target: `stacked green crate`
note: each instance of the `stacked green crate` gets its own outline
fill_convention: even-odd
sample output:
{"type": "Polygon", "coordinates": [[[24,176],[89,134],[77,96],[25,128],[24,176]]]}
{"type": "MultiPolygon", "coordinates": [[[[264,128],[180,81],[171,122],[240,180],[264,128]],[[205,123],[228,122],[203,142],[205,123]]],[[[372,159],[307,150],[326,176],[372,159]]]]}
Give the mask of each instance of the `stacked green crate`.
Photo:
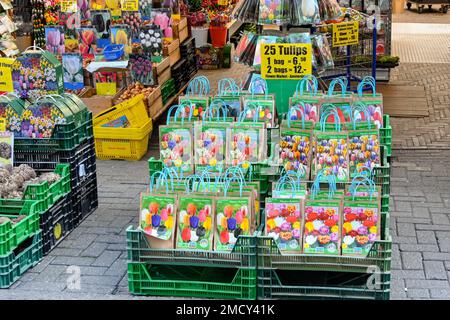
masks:
{"type": "Polygon", "coordinates": [[[129,289],[132,294],[139,295],[190,297],[228,299],[256,299],[256,291],[257,273],[256,266],[256,237],[244,236],[239,236],[232,252],[225,252],[194,250],[168,249],[159,249],[151,248],[146,238],[142,232],[129,227],[127,231],[128,275],[129,289]]]}
{"type": "Polygon", "coordinates": [[[380,143],[385,146],[386,146],[387,149],[386,154],[389,158],[392,154],[392,128],[390,124],[390,119],[389,115],[385,114],[383,116],[383,128],[380,128],[380,143]]]}

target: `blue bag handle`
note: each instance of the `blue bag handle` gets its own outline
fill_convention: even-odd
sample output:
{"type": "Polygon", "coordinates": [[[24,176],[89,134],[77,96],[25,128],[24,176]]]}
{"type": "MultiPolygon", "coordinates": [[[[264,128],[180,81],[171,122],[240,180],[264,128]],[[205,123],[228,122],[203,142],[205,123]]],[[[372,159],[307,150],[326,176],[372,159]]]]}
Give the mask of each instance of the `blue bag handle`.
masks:
{"type": "Polygon", "coordinates": [[[315,96],[317,95],[318,87],[318,83],[317,78],[313,75],[307,75],[302,78],[302,79],[298,81],[294,95],[294,97],[296,97],[303,96],[304,92],[303,93],[304,89],[305,88],[307,92],[312,92],[311,96],[315,96]]]}
{"type": "MultiPolygon", "coordinates": [[[[150,192],[152,192],[153,193],[155,186],[154,187],[155,181],[155,177],[158,176],[159,178],[159,182],[157,182],[157,184],[156,188],[158,188],[160,185],[161,181],[165,181],[166,190],[166,194],[170,193],[169,192],[169,182],[167,179],[168,176],[167,173],[169,171],[163,170],[155,172],[150,178],[150,187],[149,185],[150,192]]],[[[170,174],[169,178],[170,177],[171,190],[173,191],[174,190],[173,185],[173,178],[170,174]]]]}
{"type": "Polygon", "coordinates": [[[371,129],[370,115],[366,105],[363,103],[359,101],[352,105],[351,120],[351,121],[353,125],[353,130],[356,130],[356,119],[355,114],[358,112],[363,112],[366,117],[368,125],[368,129],[371,129]]]}
{"type": "Polygon", "coordinates": [[[335,127],[336,131],[340,132],[341,130],[341,128],[340,119],[337,111],[336,108],[332,108],[328,110],[327,110],[321,115],[320,119],[320,123],[321,131],[325,132],[326,122],[326,121],[330,115],[334,115],[335,119],[336,119],[335,123],[335,127]]]}
{"type": "MultiPolygon", "coordinates": [[[[322,179],[324,170],[322,169],[323,170],[319,171],[313,183],[311,190],[311,198],[314,200],[318,193],[320,189],[320,183],[322,179]]],[[[327,176],[326,176],[329,188],[329,192],[328,196],[330,200],[336,192],[336,177],[333,175],[329,175],[327,176]]]]}
{"type": "Polygon", "coordinates": [[[268,98],[268,88],[267,81],[260,76],[256,76],[251,82],[249,86],[249,92],[251,93],[251,97],[253,100],[255,94],[254,89],[255,84],[260,83],[262,82],[263,86],[264,94],[264,100],[267,100],[268,98]]]}
{"type": "Polygon", "coordinates": [[[242,197],[244,180],[237,176],[234,176],[226,178],[224,189],[224,195],[226,198],[227,194],[227,193],[231,183],[231,181],[235,180],[239,183],[239,189],[240,197],[242,197]],[[236,180],[237,178],[239,180],[236,180]]]}
{"type": "Polygon", "coordinates": [[[339,84],[339,85],[341,89],[341,93],[342,97],[345,97],[346,90],[348,83],[347,78],[343,77],[338,77],[340,78],[333,79],[330,84],[328,91],[328,96],[333,96],[334,90],[336,85],[339,84]]]}
{"type": "Polygon", "coordinates": [[[171,116],[173,109],[178,108],[181,106],[177,104],[178,105],[174,105],[169,108],[167,116],[166,125],[169,125],[170,123],[171,116]]]}
{"type": "Polygon", "coordinates": [[[354,177],[349,188],[349,190],[352,196],[353,201],[356,195],[357,189],[360,185],[363,185],[370,189],[369,190],[370,200],[372,199],[373,194],[376,190],[374,180],[370,179],[363,175],[359,175],[355,177],[354,177]]]}
{"type": "MultiPolygon", "coordinates": [[[[296,111],[300,112],[301,116],[301,119],[302,129],[305,129],[305,119],[304,121],[305,116],[303,110],[295,106],[292,106],[289,110],[287,114],[287,122],[288,128],[291,128],[291,119],[292,111],[296,111]]],[[[303,105],[304,106],[303,102],[301,102],[303,105]]]]}
{"type": "Polygon", "coordinates": [[[205,109],[205,111],[204,115],[202,119],[202,123],[204,122],[207,117],[208,121],[213,121],[211,120],[213,117],[213,110],[217,110],[217,116],[216,121],[219,122],[220,122],[220,117],[222,113],[222,122],[226,122],[226,112],[223,106],[213,102],[205,109]]]}
{"type": "Polygon", "coordinates": [[[238,96],[240,91],[240,89],[233,78],[224,78],[218,81],[218,96],[224,96],[228,94],[230,94],[233,96],[238,96]],[[229,89],[228,91],[227,89],[227,84],[229,89]]]}
{"type": "Polygon", "coordinates": [[[358,96],[363,96],[363,90],[366,85],[369,85],[372,89],[372,94],[375,98],[376,94],[376,83],[375,79],[371,76],[367,76],[365,77],[364,77],[360,83],[359,83],[357,88],[358,96]]]}

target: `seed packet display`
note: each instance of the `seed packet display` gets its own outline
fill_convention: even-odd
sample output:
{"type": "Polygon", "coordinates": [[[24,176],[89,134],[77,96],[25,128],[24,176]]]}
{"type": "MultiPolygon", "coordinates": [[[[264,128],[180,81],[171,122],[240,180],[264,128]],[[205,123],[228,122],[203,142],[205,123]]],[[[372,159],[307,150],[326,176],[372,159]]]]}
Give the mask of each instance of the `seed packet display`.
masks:
{"type": "Polygon", "coordinates": [[[90,15],[91,23],[94,27],[96,31],[97,41],[97,45],[99,48],[103,48],[109,44],[110,44],[110,40],[111,36],[110,34],[111,18],[111,14],[109,10],[91,10],[90,15]]]}
{"type": "Polygon", "coordinates": [[[243,104],[244,108],[247,106],[254,106],[257,108],[249,108],[246,115],[244,121],[253,121],[255,117],[255,112],[259,113],[256,118],[258,122],[262,122],[266,123],[266,128],[273,128],[275,125],[275,100],[258,100],[254,99],[248,98],[244,98],[244,102],[243,104]]]}
{"type": "Polygon", "coordinates": [[[302,219],[301,213],[302,211],[303,201],[299,199],[284,199],[266,198],[265,219],[265,235],[273,237],[278,247],[282,253],[300,253],[302,249],[301,245],[302,241],[301,231],[302,219]]]}
{"type": "Polygon", "coordinates": [[[160,140],[160,156],[164,165],[168,167],[173,167],[177,170],[181,170],[185,174],[193,173],[193,159],[192,152],[193,148],[192,133],[192,127],[189,125],[171,125],[169,126],[160,126],[159,134],[160,140]]]}
{"type": "Polygon", "coordinates": [[[144,85],[153,85],[154,83],[152,68],[153,68],[151,59],[149,56],[142,54],[130,54],[129,59],[131,75],[133,81],[141,83],[144,85]]]}
{"type": "MultiPolygon", "coordinates": [[[[95,53],[99,53],[97,51],[97,36],[96,31],[94,27],[83,27],[76,29],[77,33],[78,44],[80,53],[85,57],[86,55],[90,55],[95,53]]],[[[100,47],[99,50],[101,50],[100,47]]]]}
{"type": "Polygon", "coordinates": [[[213,172],[223,172],[226,164],[226,131],[229,126],[228,124],[212,123],[208,123],[196,122],[194,129],[195,142],[194,153],[195,165],[196,171],[202,171],[211,166],[213,172]]]}
{"type": "Polygon", "coordinates": [[[178,204],[179,212],[177,223],[177,236],[176,249],[189,249],[212,250],[213,246],[214,214],[214,203],[213,198],[203,197],[191,195],[180,195],[178,204]]]}
{"type": "Polygon", "coordinates": [[[159,26],[153,25],[148,25],[140,27],[139,37],[141,45],[144,51],[149,54],[153,57],[160,59],[163,55],[163,37],[162,32],[159,26]]]}
{"type": "Polygon", "coordinates": [[[165,38],[171,39],[173,35],[172,34],[172,30],[171,25],[172,21],[171,16],[171,9],[165,8],[159,8],[157,9],[153,9],[152,12],[151,17],[153,24],[159,26],[165,38]]]}
{"type": "Polygon", "coordinates": [[[266,150],[267,137],[266,139],[264,124],[258,123],[244,122],[246,123],[235,123],[233,127],[229,131],[229,135],[227,138],[227,165],[236,166],[246,162],[255,163],[262,161],[266,150]]]}
{"type": "Polygon", "coordinates": [[[312,130],[305,130],[294,128],[281,127],[280,135],[279,164],[283,166],[286,171],[293,170],[300,173],[300,178],[303,179],[309,180],[311,164],[311,151],[312,143],[311,138],[312,134],[312,130]]]}
{"type": "Polygon", "coordinates": [[[324,35],[319,34],[312,36],[312,44],[315,60],[317,63],[317,69],[322,70],[331,69],[329,68],[334,68],[334,63],[332,54],[330,46],[327,39],[324,35]]]}
{"type": "Polygon", "coordinates": [[[334,174],[336,177],[337,182],[347,182],[349,178],[348,144],[348,136],[346,133],[338,132],[314,132],[314,145],[315,155],[312,163],[313,173],[313,177],[315,177],[319,171],[324,170],[323,182],[325,180],[327,175],[334,174]]]}
{"type": "Polygon", "coordinates": [[[341,201],[326,200],[317,200],[307,199],[305,205],[305,212],[303,233],[303,252],[309,254],[322,254],[339,255],[340,251],[340,229],[339,225],[341,212],[341,201]]]}
{"type": "Polygon", "coordinates": [[[65,52],[65,45],[64,41],[65,37],[64,32],[64,28],[61,26],[46,26],[45,29],[46,46],[46,50],[53,54],[58,55],[59,55],[65,52]]]}
{"type": "Polygon", "coordinates": [[[64,88],[70,90],[79,90],[84,88],[84,84],[83,67],[82,58],[81,54],[73,53],[66,53],[62,55],[62,62],[64,77],[64,88]]]}
{"type": "Polygon", "coordinates": [[[131,41],[131,31],[129,26],[127,25],[119,24],[121,25],[115,25],[111,27],[111,38],[110,40],[112,44],[123,44],[124,46],[124,52],[126,56],[132,52],[131,41]]]}
{"type": "Polygon", "coordinates": [[[287,21],[289,10],[289,1],[281,0],[259,0],[259,11],[258,24],[280,24],[287,21]]]}
{"type": "Polygon", "coordinates": [[[380,238],[380,222],[381,218],[380,214],[379,205],[376,201],[352,201],[346,200],[344,203],[343,215],[342,234],[342,255],[351,255],[366,256],[369,252],[374,242],[380,238]]]}
{"type": "Polygon", "coordinates": [[[64,42],[65,46],[65,52],[70,53],[79,52],[79,47],[77,39],[77,29],[81,27],[81,16],[80,12],[76,11],[74,12],[60,12],[59,18],[60,18],[59,24],[64,27],[65,38],[64,42]]]}
{"type": "Polygon", "coordinates": [[[349,161],[350,179],[359,174],[360,174],[362,170],[372,169],[376,166],[380,164],[380,146],[378,130],[356,130],[348,132],[349,138],[349,161]]]}
{"type": "Polygon", "coordinates": [[[216,200],[216,225],[214,239],[214,250],[219,251],[231,251],[236,243],[238,237],[242,235],[243,236],[250,235],[252,231],[251,227],[253,223],[249,208],[251,205],[251,199],[230,197],[218,197],[216,200]]]}
{"type": "Polygon", "coordinates": [[[130,27],[132,43],[140,43],[139,34],[139,30],[142,23],[141,14],[137,11],[123,11],[122,13],[122,17],[123,23],[129,26],[130,27]]]}
{"type": "Polygon", "coordinates": [[[141,196],[140,219],[139,227],[148,237],[148,239],[152,248],[174,248],[175,242],[175,226],[177,209],[176,208],[177,200],[176,196],[164,194],[159,195],[146,193],[142,193],[141,196]]]}
{"type": "MultiPolygon", "coordinates": [[[[179,99],[179,104],[182,105],[191,105],[193,106],[193,110],[192,117],[195,119],[201,119],[203,116],[204,111],[205,111],[209,104],[209,97],[205,96],[180,96],[179,99]]],[[[189,113],[187,113],[183,116],[187,117],[189,113]]]]}

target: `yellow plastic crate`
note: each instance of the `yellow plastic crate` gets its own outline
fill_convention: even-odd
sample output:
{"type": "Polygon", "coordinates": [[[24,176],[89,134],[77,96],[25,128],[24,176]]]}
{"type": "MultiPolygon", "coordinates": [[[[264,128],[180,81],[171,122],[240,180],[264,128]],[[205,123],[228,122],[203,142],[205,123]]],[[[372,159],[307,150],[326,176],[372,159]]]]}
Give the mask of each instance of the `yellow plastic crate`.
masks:
{"type": "Polygon", "coordinates": [[[94,127],[94,133],[96,152],[97,158],[103,160],[117,159],[126,160],[140,160],[146,153],[148,149],[149,138],[153,129],[151,118],[140,128],[116,128],[94,127]]]}
{"type": "Polygon", "coordinates": [[[150,118],[149,118],[146,107],[144,101],[144,94],[140,94],[132,98],[114,106],[106,110],[95,116],[93,123],[94,127],[99,127],[125,116],[130,124],[130,128],[140,128],[146,124],[150,118]]]}

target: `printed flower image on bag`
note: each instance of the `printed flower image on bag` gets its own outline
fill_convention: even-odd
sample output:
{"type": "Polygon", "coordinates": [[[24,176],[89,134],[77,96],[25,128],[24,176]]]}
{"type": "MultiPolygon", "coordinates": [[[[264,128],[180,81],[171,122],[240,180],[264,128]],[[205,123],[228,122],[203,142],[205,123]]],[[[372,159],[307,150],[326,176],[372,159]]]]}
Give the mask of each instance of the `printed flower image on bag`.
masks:
{"type": "Polygon", "coordinates": [[[84,83],[83,70],[82,57],[80,54],[66,53],[62,55],[62,61],[64,76],[64,85],[65,89],[72,90],[78,90],[84,88],[84,83]]]}
{"type": "Polygon", "coordinates": [[[350,130],[349,135],[349,160],[350,178],[352,178],[356,175],[360,174],[362,170],[373,169],[375,166],[380,164],[380,146],[379,139],[377,131],[357,131],[351,132],[350,130]]]}
{"type": "Polygon", "coordinates": [[[299,253],[302,249],[301,244],[301,224],[302,220],[301,213],[301,199],[280,199],[268,198],[266,201],[266,223],[265,234],[268,236],[273,237],[281,252],[295,252],[299,253]]]}
{"type": "Polygon", "coordinates": [[[132,52],[131,33],[131,29],[126,25],[115,25],[111,27],[111,39],[110,39],[112,44],[123,44],[124,46],[124,50],[126,56],[132,52]]]}
{"type": "Polygon", "coordinates": [[[324,176],[332,174],[336,175],[337,181],[340,182],[346,182],[349,177],[348,146],[347,139],[347,135],[337,134],[322,134],[318,133],[315,137],[314,142],[315,158],[314,156],[313,164],[315,175],[320,171],[324,169],[324,176]]]}
{"type": "Polygon", "coordinates": [[[248,106],[254,106],[254,108],[248,108],[244,121],[254,121],[255,117],[255,113],[259,113],[256,116],[256,122],[264,122],[267,124],[267,128],[271,128],[274,127],[275,111],[275,102],[271,100],[264,101],[260,100],[257,100],[249,98],[244,98],[244,109],[248,106]]]}
{"type": "Polygon", "coordinates": [[[242,198],[240,199],[234,199],[229,197],[227,198],[218,198],[216,202],[216,210],[217,214],[216,219],[216,232],[214,240],[215,244],[215,250],[220,251],[231,251],[236,243],[237,239],[240,235],[250,235],[251,222],[252,223],[249,210],[249,199],[242,198]]]}
{"type": "MultiPolygon", "coordinates": [[[[375,101],[370,102],[372,101],[363,102],[366,106],[367,113],[368,113],[370,117],[370,121],[374,123],[374,124],[378,129],[382,128],[383,124],[382,105],[382,99],[378,105],[375,101]]],[[[366,121],[367,116],[366,118],[365,112],[362,111],[356,115],[357,119],[361,119],[361,121],[366,121]]]]}
{"type": "Polygon", "coordinates": [[[231,136],[229,142],[229,157],[228,164],[235,166],[245,162],[252,162],[250,163],[258,162],[259,158],[259,139],[260,133],[258,129],[248,128],[231,128],[231,136]]]}
{"type": "Polygon", "coordinates": [[[80,53],[84,56],[89,54],[93,54],[97,52],[97,36],[94,27],[82,27],[78,29],[77,29],[79,48],[80,53]]]}
{"type": "Polygon", "coordinates": [[[286,171],[293,170],[300,172],[303,179],[309,178],[310,159],[311,139],[311,133],[285,129],[281,132],[279,158],[280,164],[282,164],[286,171]]]}
{"type": "Polygon", "coordinates": [[[149,194],[142,194],[141,200],[140,227],[146,234],[162,240],[167,240],[171,239],[174,233],[174,225],[176,220],[175,213],[175,198],[165,195],[157,196],[149,194]]]}
{"type": "Polygon", "coordinates": [[[226,153],[226,125],[203,124],[195,127],[195,145],[194,149],[196,170],[202,171],[208,166],[212,167],[212,171],[219,171],[219,169],[225,167],[226,153]]]}
{"type": "Polygon", "coordinates": [[[191,196],[187,196],[179,198],[179,213],[177,225],[177,240],[176,247],[180,249],[191,249],[212,250],[213,241],[212,243],[213,234],[212,232],[213,226],[213,198],[203,198],[191,196]]]}
{"type": "MultiPolygon", "coordinates": [[[[182,96],[180,97],[179,98],[179,104],[181,105],[185,105],[185,112],[182,112],[180,116],[183,118],[187,118],[189,116],[190,110],[189,105],[191,105],[193,109],[192,113],[192,117],[196,119],[202,119],[205,111],[209,104],[209,97],[194,97],[182,96]]],[[[213,110],[213,115],[213,116],[217,115],[214,112],[218,112],[215,110],[213,110]]]]}
{"type": "Polygon", "coordinates": [[[378,204],[372,203],[344,202],[344,213],[342,229],[342,254],[352,254],[365,256],[370,250],[374,242],[379,239],[379,224],[380,220],[378,208],[378,204]]]}
{"type": "MultiPolygon", "coordinates": [[[[295,107],[301,109],[303,112],[305,117],[304,121],[309,121],[318,122],[319,120],[319,115],[318,111],[319,107],[319,103],[317,99],[310,98],[312,99],[308,102],[305,102],[305,99],[303,99],[291,98],[290,105],[291,107],[295,107]],[[305,107],[302,107],[304,106],[298,102],[301,101],[304,103],[305,107]]],[[[291,120],[297,120],[301,118],[301,114],[298,110],[296,113],[291,115],[291,120]]]]}
{"type": "Polygon", "coordinates": [[[305,207],[305,218],[303,243],[304,253],[321,254],[329,254],[338,255],[340,251],[339,242],[340,201],[321,201],[307,200],[305,207]]]}
{"type": "Polygon", "coordinates": [[[23,113],[21,119],[21,129],[20,136],[30,138],[51,138],[56,125],[68,123],[64,115],[53,103],[45,102],[41,102],[38,104],[29,105],[23,113]]]}
{"type": "Polygon", "coordinates": [[[160,127],[160,153],[163,164],[168,167],[174,167],[183,171],[181,172],[192,172],[192,134],[189,128],[160,127]]]}
{"type": "MultiPolygon", "coordinates": [[[[16,132],[20,132],[21,124],[21,111],[20,113],[16,110],[20,110],[24,107],[20,106],[19,108],[15,102],[19,99],[12,101],[0,100],[0,119],[4,119],[6,123],[6,131],[16,132]],[[14,103],[18,107],[17,109],[11,105],[14,103]]],[[[1,96],[0,99],[2,99],[1,96]]]]}
{"type": "Polygon", "coordinates": [[[48,51],[51,53],[56,54],[61,54],[65,52],[65,38],[64,31],[63,27],[59,26],[53,26],[49,27],[45,27],[46,49],[48,51]]]}

